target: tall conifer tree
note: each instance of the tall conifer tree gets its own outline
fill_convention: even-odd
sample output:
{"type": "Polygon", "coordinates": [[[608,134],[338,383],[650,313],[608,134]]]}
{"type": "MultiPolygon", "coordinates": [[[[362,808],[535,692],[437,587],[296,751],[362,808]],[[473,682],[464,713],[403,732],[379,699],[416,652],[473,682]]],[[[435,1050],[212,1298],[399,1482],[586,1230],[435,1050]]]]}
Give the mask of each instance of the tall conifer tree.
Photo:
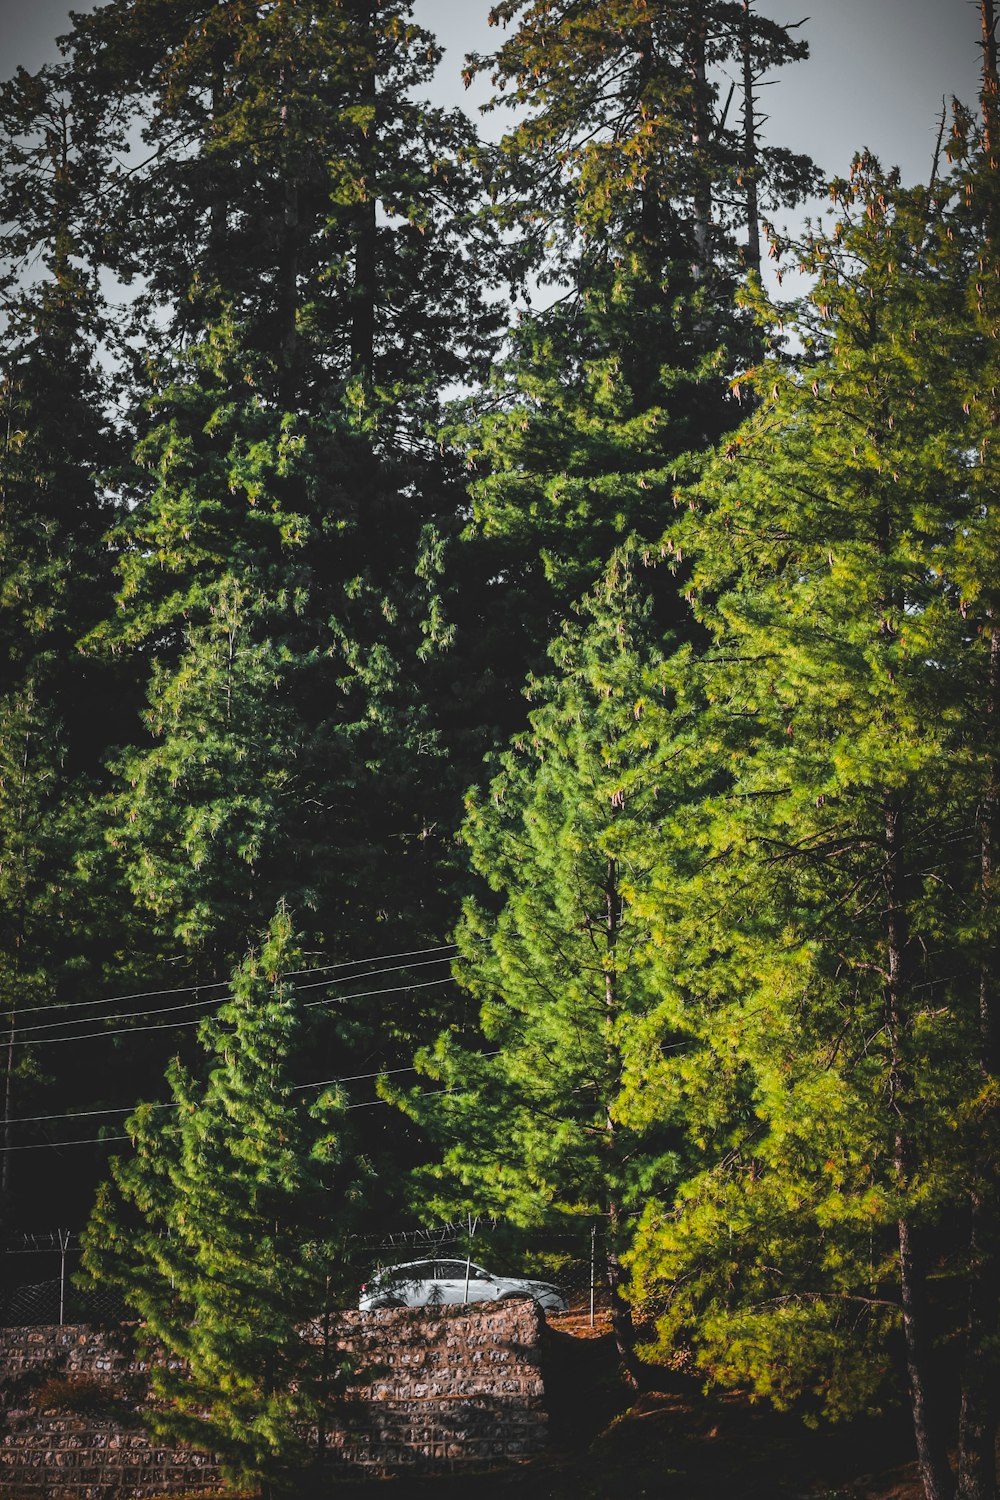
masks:
{"type": "MultiPolygon", "coordinates": [[[[977,569],[993,551],[992,459],[978,432],[994,355],[976,331],[968,293],[983,247],[964,210],[962,178],[907,192],[870,157],[833,189],[841,222],[806,245],[803,265],[817,280],[798,317],[804,351],[798,368],[769,361],[757,382],[760,411],[729,443],[672,540],[692,561],[692,594],[712,646],[675,664],[677,692],[701,703],[694,765],[717,774],[717,790],[678,818],[655,898],[663,985],[674,997],[673,1022],[698,1038],[679,1072],[704,1166],[674,1201],[648,1212],[633,1260],[640,1291],[663,1304],[662,1336],[693,1326],[707,1368],[724,1379],[749,1380],[781,1402],[814,1398],[834,1414],[876,1401],[890,1330],[902,1328],[919,1468],[928,1500],[950,1496],[950,1409],[934,1350],[938,1331],[956,1326],[939,1288],[944,1267],[964,1262],[969,1206],[995,1171],[997,1144],[988,1086],[967,1059],[980,1027],[979,978],[984,939],[976,812],[988,788],[992,738],[983,721],[990,676],[989,590],[977,569]]],[[[973,1323],[965,1335],[976,1390],[995,1388],[994,1355],[973,1323]]],[[[982,1271],[976,1254],[957,1276],[960,1299],[982,1271]]],[[[980,1318],[996,1316],[984,1300],[978,1280],[980,1318]]]]}
{"type": "Polygon", "coordinates": [[[299,1486],[312,1458],[307,1442],[336,1393],[342,1362],[323,1337],[324,1315],[339,1286],[358,1179],[345,1148],[341,1104],[334,1093],[297,1093],[309,1050],[293,984],[284,974],[302,963],[286,913],[278,913],[258,954],[252,952],[233,975],[232,994],[199,1029],[204,1065],[190,1070],[175,1059],[167,1070],[170,1103],[141,1105],[127,1123],[134,1152],[113,1161],[113,1183],[102,1189],[84,1240],[84,1271],[101,1285],[117,1287],[140,1317],[155,1391],[161,1399],[149,1418],[157,1436],[219,1453],[230,1473],[263,1479],[268,1493],[299,1486]]]}
{"type": "Polygon", "coordinates": [[[122,561],[118,611],[93,642],[149,665],[146,727],[120,761],[123,781],[111,832],[136,898],[188,947],[227,961],[282,894],[290,896],[318,943],[377,946],[376,924],[440,931],[431,896],[458,793],[443,768],[425,682],[428,661],[448,638],[436,587],[443,533],[453,526],[461,495],[431,429],[444,383],[468,379],[488,351],[496,322],[483,289],[482,234],[470,228],[479,189],[471,133],[463,118],[415,100],[439,56],[432,39],[412,22],[408,3],[157,4],[116,0],[77,22],[70,46],[78,87],[142,121],[153,159],[112,184],[106,258],[120,276],[142,276],[134,326],[151,348],[135,408],[136,463],[119,478],[132,503],[117,539],[122,561]]]}
{"type": "MultiPolygon", "coordinates": [[[[511,353],[481,403],[474,398],[465,437],[470,453],[475,534],[495,561],[496,611],[528,662],[557,630],[561,611],[601,576],[614,548],[633,536],[650,546],[659,539],[677,482],[740,415],[728,379],[747,358],[750,327],[731,300],[743,268],[734,233],[746,220],[736,179],[741,170],[734,111],[710,81],[713,69],[751,51],[755,66],[776,66],[805,54],[805,47],[772,23],[746,16],[738,5],[677,0],[593,0],[571,7],[506,0],[491,11],[492,23],[511,30],[491,56],[470,58],[470,73],[487,72],[499,89],[492,106],[515,105],[520,117],[501,142],[496,189],[499,214],[522,233],[526,259],[551,306],[525,312],[511,335],[511,353]],[[515,618],[507,624],[505,590],[515,618]]],[[[794,197],[812,183],[810,164],[802,158],[760,149],[752,179],[762,201],[794,197]]],[[[669,590],[658,605],[662,622],[676,625],[685,611],[669,590]]]]}
{"type": "MultiPolygon", "coordinates": [[[[37,1073],[20,1036],[26,1012],[70,998],[73,983],[95,959],[92,925],[96,906],[109,921],[104,896],[81,880],[78,866],[99,837],[91,807],[100,782],[105,733],[114,733],[116,683],[108,671],[80,656],[80,640],[107,612],[112,594],[111,564],[102,538],[113,511],[96,478],[111,449],[106,383],[97,358],[106,318],[93,266],[86,257],[81,228],[93,179],[93,122],[74,110],[61,69],[31,75],[22,71],[0,89],[0,216],[6,225],[0,246],[0,283],[5,315],[4,353],[0,371],[0,903],[0,1005],[4,1023],[3,1146],[13,1145],[10,1122],[37,1086],[37,1073]]],[[[14,1158],[4,1149],[0,1173],[5,1190],[14,1158]]]]}
{"type": "Polygon", "coordinates": [[[399,1098],[443,1146],[443,1163],[425,1172],[424,1207],[443,1213],[494,1213],[543,1236],[561,1216],[597,1223],[622,1370],[634,1382],[637,1368],[622,1262],[636,1215],[650,1192],[663,1192],[677,1173],[676,1130],[662,1099],[663,1015],[649,960],[647,920],[635,911],[653,870],[660,823],[672,804],[672,768],[660,753],[665,738],[656,655],[645,644],[648,610],[627,567],[621,564],[553,648],[554,676],[531,685],[529,725],[506,754],[487,792],[470,795],[463,837],[484,892],[468,902],[458,937],[462,957],[455,976],[479,1004],[478,1026],[469,1034],[452,1029],[417,1057],[419,1068],[448,1085],[440,1097],[417,1091],[399,1098]],[[468,1046],[478,1032],[482,1053],[468,1046]]]}

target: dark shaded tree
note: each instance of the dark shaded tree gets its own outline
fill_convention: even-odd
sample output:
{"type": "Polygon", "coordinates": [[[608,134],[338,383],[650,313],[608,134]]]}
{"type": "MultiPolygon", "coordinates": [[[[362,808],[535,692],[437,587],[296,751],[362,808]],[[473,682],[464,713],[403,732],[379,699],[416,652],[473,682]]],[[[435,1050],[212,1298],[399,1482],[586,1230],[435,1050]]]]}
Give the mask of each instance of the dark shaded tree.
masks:
{"type": "Polygon", "coordinates": [[[79,228],[93,165],[93,122],[74,110],[60,70],[31,75],[21,70],[0,92],[0,288],[6,327],[0,377],[0,902],[0,989],[4,1025],[3,1146],[0,1169],[4,1191],[12,1184],[12,1121],[38,1096],[41,1068],[23,1044],[22,1029],[41,1007],[57,1008],[100,962],[94,924],[114,924],[114,895],[85,878],[101,843],[92,803],[101,786],[105,735],[113,735],[121,684],[108,669],[83,658],[80,640],[109,610],[113,568],[103,540],[114,509],[97,476],[112,450],[112,426],[107,410],[108,384],[98,358],[107,318],[95,275],[81,251],[79,228]]]}

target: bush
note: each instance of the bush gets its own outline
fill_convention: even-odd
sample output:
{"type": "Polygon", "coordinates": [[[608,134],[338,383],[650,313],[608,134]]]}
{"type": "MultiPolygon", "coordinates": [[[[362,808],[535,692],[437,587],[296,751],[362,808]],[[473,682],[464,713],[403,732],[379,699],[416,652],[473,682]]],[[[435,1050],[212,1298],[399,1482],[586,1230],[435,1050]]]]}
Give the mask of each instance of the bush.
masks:
{"type": "Polygon", "coordinates": [[[31,1398],[32,1405],[39,1411],[52,1410],[96,1414],[121,1405],[121,1396],[105,1381],[91,1375],[51,1375],[34,1388],[31,1398]]]}

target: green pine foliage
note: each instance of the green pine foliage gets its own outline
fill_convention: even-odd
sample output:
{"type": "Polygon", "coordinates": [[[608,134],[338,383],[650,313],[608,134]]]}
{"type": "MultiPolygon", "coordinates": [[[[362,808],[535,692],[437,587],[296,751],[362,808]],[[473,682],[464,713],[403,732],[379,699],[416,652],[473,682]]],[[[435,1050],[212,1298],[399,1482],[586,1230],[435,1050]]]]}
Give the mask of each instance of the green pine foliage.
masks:
{"type": "Polygon", "coordinates": [[[112,1161],[113,1180],[99,1195],[84,1241],[83,1269],[93,1282],[118,1288],[142,1321],[141,1340],[149,1358],[153,1390],[159,1399],[148,1419],[157,1438],[217,1452],[230,1474],[265,1480],[272,1492],[282,1492],[316,1458],[315,1439],[345,1373],[343,1357],[332,1348],[325,1316],[344,1276],[344,1245],[355,1216],[360,1176],[345,1140],[342,1100],[335,1091],[300,1091],[308,1065],[309,1037],[289,972],[302,965],[289,917],[282,911],[273,920],[259,952],[251,952],[233,975],[231,994],[198,1029],[202,1058],[194,1068],[173,1060],[166,1073],[170,1101],[140,1105],[127,1123],[133,1149],[112,1161]]]}
{"type": "Polygon", "coordinates": [[[262,390],[274,389],[283,408],[359,380],[358,400],[378,390],[383,432],[404,430],[413,444],[442,384],[467,378],[469,363],[484,357],[497,324],[482,283],[495,243],[473,228],[480,184],[474,133],[462,114],[430,105],[423,96],[441,52],[431,36],[413,22],[409,0],[257,3],[189,0],[168,7],[150,0],[113,0],[79,17],[67,42],[77,91],[141,133],[143,144],[116,173],[106,160],[106,224],[102,244],[108,266],[121,278],[141,278],[132,305],[134,329],[146,346],[171,349],[227,312],[240,325],[246,346],[268,354],[272,373],[256,372],[262,390]],[[427,410],[412,410],[417,391],[427,410]]]}
{"type": "MultiPolygon", "coordinates": [[[[949,1496],[946,1451],[957,1435],[959,1500],[992,1500],[1000,1272],[1000,1010],[996,852],[1000,845],[1000,548],[996,537],[998,97],[992,3],[984,0],[982,118],[961,110],[929,188],[909,190],[867,154],[832,189],[833,224],[796,247],[811,290],[782,310],[761,293],[757,220],[813,185],[808,161],[762,142],[755,88],[806,46],[747,0],[499,0],[495,51],[467,61],[516,112],[496,149],[425,97],[441,52],[405,0],[110,0],[73,21],[60,64],[0,88],[0,279],[6,334],[0,375],[0,1003],[6,1047],[5,1149],[88,1054],[25,1045],[34,1008],[93,994],[96,973],[155,971],[135,991],[226,971],[279,911],[198,1040],[170,1024],[169,1104],[139,1106],[87,1234],[88,1275],[123,1290],[159,1349],[157,1431],[221,1453],[232,1471],[290,1488],[341,1378],[338,1357],[302,1330],[329,1307],[354,1213],[398,1215],[398,1175],[417,1160],[415,1196],[424,1216],[497,1213],[535,1256],[558,1225],[599,1226],[622,1365],[636,1376],[630,1304],[649,1316],[657,1355],[686,1344],[706,1376],[819,1420],[876,1408],[908,1381],[927,1500],[949,1496]],[[310,962],[438,944],[462,905],[454,981],[384,1002],[345,980],[337,1027],[306,1028],[288,972],[310,962]],[[424,1079],[364,1127],[389,1143],[363,1208],[338,1096],[304,1097],[308,1074],[403,1066],[415,1050],[424,1079]]],[[[120,1014],[101,1087],[124,1104],[163,1037],[120,1014]]]]}
{"type": "MultiPolygon", "coordinates": [[[[296,900],[325,934],[350,923],[358,885],[377,882],[381,850],[374,824],[384,818],[387,839],[419,833],[420,801],[407,810],[403,755],[423,735],[428,752],[435,747],[426,715],[401,682],[400,650],[419,650],[424,581],[414,572],[410,599],[399,597],[368,551],[373,528],[391,525],[396,497],[379,491],[385,472],[342,412],[310,417],[276,413],[254,394],[254,366],[241,351],[238,330],[224,323],[169,372],[151,408],[152,425],[135,458],[145,492],[118,532],[119,613],[94,634],[94,648],[151,655],[145,740],[125,751],[110,833],[137,899],[187,945],[227,949],[283,895],[296,900]],[[357,822],[371,816],[369,840],[357,822]],[[334,864],[324,851],[342,851],[334,864]]],[[[387,871],[383,898],[388,907],[400,882],[387,871]]]]}
{"type": "MultiPolygon", "coordinates": [[[[38,1095],[46,1080],[20,1037],[28,1011],[68,999],[94,959],[94,925],[114,930],[114,895],[87,880],[85,870],[101,847],[94,802],[103,781],[101,761],[116,722],[118,685],[108,669],[84,659],[80,639],[108,612],[113,570],[102,539],[113,509],[96,478],[111,446],[107,383],[97,360],[105,314],[95,277],[79,251],[80,190],[88,153],[87,122],[73,114],[58,72],[33,76],[21,72],[0,90],[0,215],[6,226],[0,249],[0,290],[6,316],[0,382],[0,1008],[7,1035],[3,1086],[4,1148],[14,1144],[12,1120],[38,1095]]],[[[5,1218],[17,1185],[12,1158],[5,1148],[0,1166],[5,1218]]]]}
{"type": "Polygon", "coordinates": [[[433,694],[443,686],[438,658],[453,638],[439,582],[445,545],[462,502],[453,459],[439,451],[435,429],[444,386],[473,378],[493,343],[498,322],[483,271],[495,233],[472,222],[481,183],[472,132],[462,117],[417,101],[440,54],[403,5],[108,5],[78,20],[69,44],[77,89],[140,124],[154,158],[109,181],[105,262],[121,278],[144,278],[131,307],[131,333],[147,351],[133,403],[134,457],[112,476],[128,505],[114,540],[120,569],[117,609],[90,638],[93,649],[126,661],[145,682],[145,720],[116,759],[121,790],[109,814],[109,835],[128,885],[168,950],[176,939],[202,963],[229,963],[283,895],[294,903],[317,946],[379,949],[381,925],[438,935],[452,827],[462,786],[444,757],[433,694]]]}
{"type": "Polygon", "coordinates": [[[849,181],[832,186],[838,224],[810,239],[801,258],[815,281],[795,320],[802,351],[794,361],[771,357],[752,376],[759,406],[690,497],[696,508],[669,536],[690,566],[694,610],[711,637],[704,653],[683,652],[670,667],[679,706],[698,718],[687,785],[708,788],[679,813],[648,910],[669,1015],[694,1039],[680,1070],[692,1145],[703,1161],[674,1198],[647,1206],[630,1260],[637,1296],[659,1315],[659,1348],[690,1338],[709,1376],[833,1417],[874,1405],[898,1374],[891,1350],[900,1329],[905,1336],[920,1460],[929,1495],[942,1476],[949,1400],[939,1404],[935,1339],[960,1340],[965,1318],[969,1197],[997,1146],[983,1109],[993,1085],[967,1062],[979,1032],[980,888],[978,823],[991,766],[989,586],[975,568],[993,552],[992,457],[976,412],[995,360],[967,294],[979,274],[981,239],[962,206],[962,179],[907,192],[871,158],[858,159],[849,181]]]}
{"type": "MultiPolygon", "coordinates": [[[[495,187],[498,215],[522,234],[527,265],[551,301],[547,308],[526,310],[511,334],[511,352],[482,397],[474,397],[463,437],[471,462],[475,531],[509,581],[521,631],[527,616],[539,650],[557,631],[561,612],[601,577],[615,548],[634,537],[647,546],[657,543],[677,479],[692,476],[700,454],[740,418],[728,381],[743,356],[752,327],[731,301],[743,264],[734,235],[735,147],[710,71],[738,58],[746,27],[743,7],[640,0],[598,0],[564,9],[512,0],[491,12],[494,23],[511,29],[493,55],[469,60],[471,72],[487,72],[499,90],[492,105],[515,105],[519,116],[501,143],[495,187]]],[[[771,66],[805,54],[781,29],[767,23],[766,51],[771,66]]],[[[793,197],[811,182],[808,164],[802,163],[786,184],[793,197]]],[[[677,624],[684,612],[675,599],[660,604],[663,623],[677,624]]],[[[753,19],[754,47],[766,44],[753,19]]]]}
{"type": "Polygon", "coordinates": [[[648,608],[624,564],[553,649],[554,676],[532,685],[528,727],[504,755],[487,792],[470,794],[463,836],[483,893],[465,904],[456,977],[479,1008],[475,1024],[452,1028],[416,1058],[420,1069],[446,1086],[440,1096],[417,1090],[398,1096],[408,1111],[428,1125],[444,1154],[422,1173],[425,1213],[493,1213],[528,1231],[550,1229],[563,1218],[600,1222],[623,1359],[632,1361],[620,1263],[635,1217],[651,1193],[663,1193],[676,1177],[678,1133],[661,1082],[668,1053],[661,997],[648,957],[648,922],[636,912],[656,865],[655,846],[673,799],[671,760],[662,754],[664,718],[656,652],[648,646],[648,608]]]}

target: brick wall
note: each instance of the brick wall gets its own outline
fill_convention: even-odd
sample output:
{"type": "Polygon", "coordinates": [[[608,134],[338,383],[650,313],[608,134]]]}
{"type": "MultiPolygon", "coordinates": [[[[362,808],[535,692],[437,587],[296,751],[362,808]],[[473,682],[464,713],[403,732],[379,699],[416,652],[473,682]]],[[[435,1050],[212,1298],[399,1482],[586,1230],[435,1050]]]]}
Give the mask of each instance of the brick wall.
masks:
{"type": "MultiPolygon", "coordinates": [[[[480,1468],[525,1459],[544,1447],[546,1427],[541,1359],[542,1316],[531,1302],[511,1302],[469,1308],[407,1309],[338,1314],[332,1332],[337,1345],[353,1354],[359,1374],[339,1405],[327,1441],[326,1466],[333,1487],[337,1478],[480,1468]]],[[[6,1500],[133,1500],[174,1492],[218,1489],[218,1474],[209,1455],[153,1447],[141,1424],[147,1366],[136,1357],[129,1328],[105,1332],[73,1326],[0,1330],[0,1399],[7,1417],[0,1445],[0,1496],[6,1500]],[[37,1409],[41,1384],[52,1376],[89,1379],[98,1404],[91,1413],[37,1409]]]]}

